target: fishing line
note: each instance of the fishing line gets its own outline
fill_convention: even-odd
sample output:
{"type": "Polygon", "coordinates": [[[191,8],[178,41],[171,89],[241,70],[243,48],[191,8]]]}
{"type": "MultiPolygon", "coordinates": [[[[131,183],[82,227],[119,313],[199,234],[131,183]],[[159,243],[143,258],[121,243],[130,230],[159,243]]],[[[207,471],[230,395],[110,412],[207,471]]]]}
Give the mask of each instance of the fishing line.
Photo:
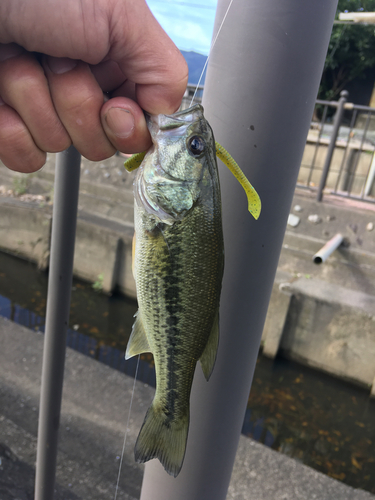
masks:
{"type": "MultiPolygon", "coordinates": [[[[140,355],[138,355],[138,358],[135,372],[134,381],[130,403],[127,422],[120,461],[118,474],[115,492],[114,499],[115,500],[117,499],[118,490],[124,454],[129,427],[130,418],[135,389],[136,382],[139,364],[140,359],[140,355]]],[[[215,37],[212,42],[209,51],[208,55],[199,79],[194,93],[191,101],[190,106],[192,105],[205,70],[207,66],[212,50],[215,45],[222,28],[233,2],[233,0],[231,0],[220,25],[215,37]]]]}
{"type": "Polygon", "coordinates": [[[118,491],[121,472],[124,454],[129,427],[130,418],[133,400],[134,395],[137,376],[140,358],[140,355],[138,355],[138,358],[135,373],[133,387],[132,392],[129,409],[126,428],[123,444],[118,474],[115,492],[114,499],[115,500],[116,500],[118,491]]]}
{"type": "Polygon", "coordinates": [[[207,58],[202,71],[199,79],[194,93],[192,99],[190,103],[190,107],[191,107],[197,92],[199,86],[206,68],[213,48],[216,43],[217,39],[225,21],[233,2],[233,0],[231,0],[220,25],[216,35],[211,44],[207,58]]]}

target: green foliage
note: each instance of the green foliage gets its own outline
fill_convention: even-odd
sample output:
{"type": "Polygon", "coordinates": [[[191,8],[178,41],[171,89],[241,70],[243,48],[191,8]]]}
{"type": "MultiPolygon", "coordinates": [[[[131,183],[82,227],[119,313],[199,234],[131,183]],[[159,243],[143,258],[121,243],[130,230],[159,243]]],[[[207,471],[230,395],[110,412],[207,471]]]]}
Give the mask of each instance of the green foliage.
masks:
{"type": "MultiPolygon", "coordinates": [[[[365,71],[375,67],[375,25],[351,24],[335,24],[333,28],[318,96],[322,99],[330,100],[338,98],[340,93],[346,86],[350,82],[356,78],[360,78],[365,76],[365,71]]],[[[339,0],[336,18],[338,19],[339,12],[356,12],[375,11],[375,0],[339,0]]]]}
{"type": "Polygon", "coordinates": [[[97,280],[92,284],[92,288],[97,292],[101,292],[103,290],[104,278],[104,274],[102,273],[97,276],[97,280]]]}
{"type": "Polygon", "coordinates": [[[25,194],[26,193],[28,189],[30,184],[30,180],[28,175],[22,174],[24,175],[14,177],[13,180],[12,185],[14,194],[19,195],[25,194]]]}

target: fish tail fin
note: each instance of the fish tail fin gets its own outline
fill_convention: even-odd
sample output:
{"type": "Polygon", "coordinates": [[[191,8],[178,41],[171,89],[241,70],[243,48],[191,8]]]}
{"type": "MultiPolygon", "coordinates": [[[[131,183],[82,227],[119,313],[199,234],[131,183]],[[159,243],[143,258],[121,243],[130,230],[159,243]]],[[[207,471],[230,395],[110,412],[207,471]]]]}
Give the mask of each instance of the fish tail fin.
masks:
{"type": "Polygon", "coordinates": [[[186,415],[175,421],[171,421],[165,413],[153,402],[146,415],[145,419],[137,439],[134,450],[135,454],[135,460],[140,463],[144,463],[153,458],[158,458],[167,473],[175,477],[179,474],[184,460],[189,424],[189,410],[187,410],[186,415]]]}

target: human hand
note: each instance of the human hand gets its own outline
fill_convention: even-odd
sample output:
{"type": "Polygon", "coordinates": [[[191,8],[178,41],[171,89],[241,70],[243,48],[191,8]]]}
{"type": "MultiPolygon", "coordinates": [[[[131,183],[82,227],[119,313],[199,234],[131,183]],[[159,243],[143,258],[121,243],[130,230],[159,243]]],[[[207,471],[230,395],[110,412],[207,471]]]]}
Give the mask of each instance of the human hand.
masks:
{"type": "Polygon", "coordinates": [[[72,144],[88,159],[98,161],[110,157],[117,150],[132,154],[146,149],[152,144],[142,109],[153,114],[175,112],[179,107],[187,82],[188,71],[184,58],[154,18],[144,0],[68,0],[28,0],[0,0],[0,158],[8,168],[22,172],[33,172],[42,167],[46,160],[46,152],[60,152],[72,144]],[[109,93],[110,98],[106,103],[103,92],[109,93]]]}

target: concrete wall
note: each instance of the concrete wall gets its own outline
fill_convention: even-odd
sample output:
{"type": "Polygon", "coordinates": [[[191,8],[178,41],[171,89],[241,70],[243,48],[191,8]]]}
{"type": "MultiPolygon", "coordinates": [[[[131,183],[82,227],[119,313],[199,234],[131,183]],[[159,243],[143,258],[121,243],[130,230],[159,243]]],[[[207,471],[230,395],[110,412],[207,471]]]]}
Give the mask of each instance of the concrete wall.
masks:
{"type": "Polygon", "coordinates": [[[303,191],[303,195],[296,194],[291,211],[299,216],[299,224],[295,227],[288,226],[285,235],[277,273],[262,339],[264,355],[273,358],[280,352],[286,356],[368,388],[372,386],[372,392],[375,397],[375,231],[370,229],[370,224],[375,222],[375,206],[369,203],[364,211],[364,205],[353,201],[338,202],[330,198],[324,203],[320,203],[303,191]],[[325,243],[337,233],[341,233],[345,238],[345,246],[337,249],[323,265],[314,264],[312,257],[325,243]],[[308,217],[313,214],[319,217],[319,223],[311,223],[308,217]]]}
{"type": "Polygon", "coordinates": [[[16,199],[0,197],[0,249],[36,263],[40,269],[44,269],[48,266],[51,227],[51,207],[41,207],[36,204],[32,204],[20,201],[16,199]]]}
{"type": "Polygon", "coordinates": [[[133,228],[105,219],[83,213],[78,216],[73,274],[87,281],[100,283],[104,292],[110,293],[117,287],[123,293],[132,298],[136,298],[135,284],[131,267],[131,252],[133,232],[133,228]]]}
{"type": "Polygon", "coordinates": [[[274,358],[279,350],[288,357],[336,376],[369,388],[374,392],[375,372],[375,297],[361,292],[355,291],[333,284],[314,279],[301,277],[295,280],[284,275],[276,280],[273,291],[262,339],[264,355],[274,358]]]}
{"type": "MultiPolygon", "coordinates": [[[[133,230],[130,226],[122,224],[85,213],[79,213],[77,227],[74,262],[74,275],[87,281],[100,283],[104,292],[111,293],[117,286],[122,293],[136,299],[135,283],[131,271],[131,250],[133,230]]],[[[12,198],[0,198],[0,250],[4,251],[36,263],[40,269],[48,268],[52,217],[52,210],[50,206],[43,207],[35,203],[22,201],[12,198]]]]}

